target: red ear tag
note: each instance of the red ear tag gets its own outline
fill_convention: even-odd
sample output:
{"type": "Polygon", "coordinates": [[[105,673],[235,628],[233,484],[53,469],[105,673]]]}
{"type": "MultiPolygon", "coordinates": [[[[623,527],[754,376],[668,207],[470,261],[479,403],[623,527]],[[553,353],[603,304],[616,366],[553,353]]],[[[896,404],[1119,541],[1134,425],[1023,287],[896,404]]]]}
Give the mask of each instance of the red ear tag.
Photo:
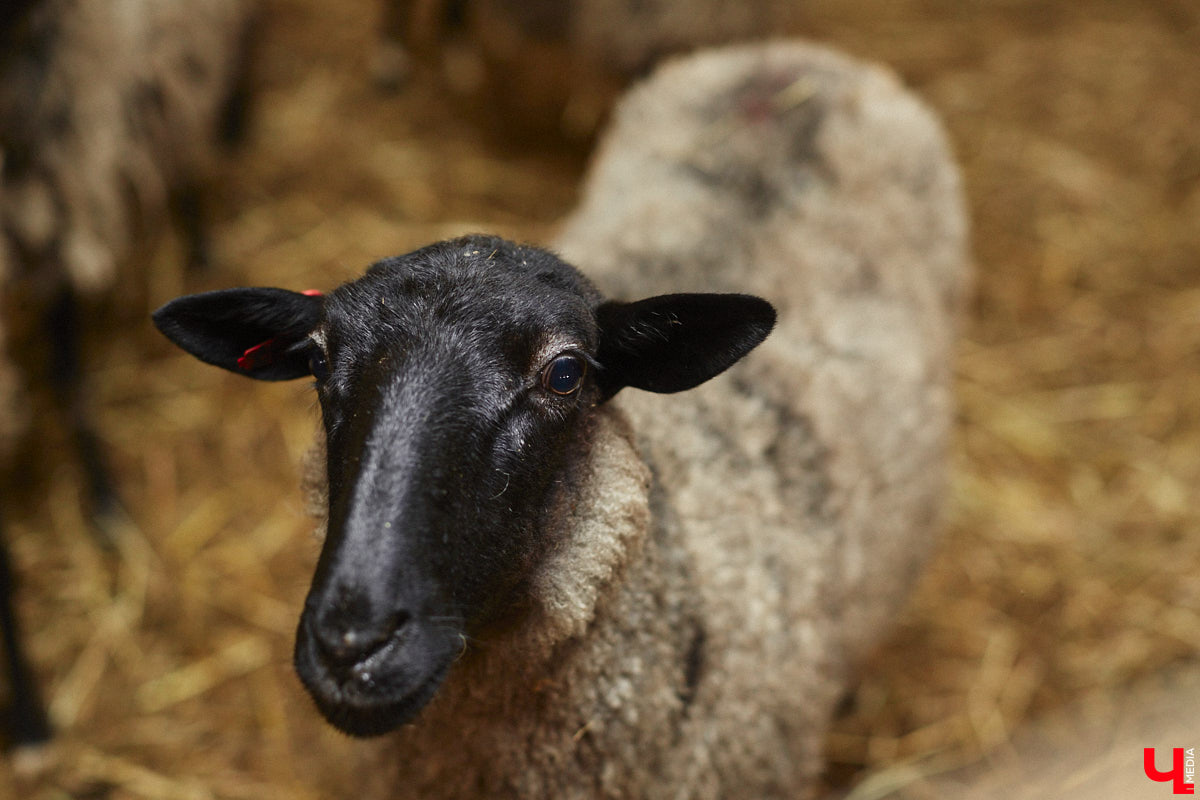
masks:
{"type": "Polygon", "coordinates": [[[265,365],[271,362],[275,354],[272,347],[276,340],[272,338],[265,341],[244,351],[243,355],[237,359],[238,368],[247,372],[265,365]]]}
{"type": "MultiPolygon", "coordinates": [[[[276,338],[271,338],[244,351],[237,361],[238,368],[247,372],[267,365],[274,361],[278,353],[279,348],[276,344],[276,338]]],[[[322,291],[315,289],[310,289],[299,292],[304,295],[314,297],[323,295],[322,291]]]]}

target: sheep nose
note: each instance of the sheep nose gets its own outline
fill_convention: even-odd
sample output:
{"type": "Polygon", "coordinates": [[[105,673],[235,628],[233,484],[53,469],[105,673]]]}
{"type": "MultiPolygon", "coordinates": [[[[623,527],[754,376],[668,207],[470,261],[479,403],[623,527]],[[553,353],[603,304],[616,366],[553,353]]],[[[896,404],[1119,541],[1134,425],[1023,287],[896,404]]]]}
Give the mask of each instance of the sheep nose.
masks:
{"type": "Polygon", "coordinates": [[[373,619],[367,618],[351,618],[333,608],[322,613],[308,615],[309,631],[323,659],[329,667],[336,669],[348,669],[362,663],[396,637],[409,622],[410,616],[406,611],[399,611],[373,619]]]}

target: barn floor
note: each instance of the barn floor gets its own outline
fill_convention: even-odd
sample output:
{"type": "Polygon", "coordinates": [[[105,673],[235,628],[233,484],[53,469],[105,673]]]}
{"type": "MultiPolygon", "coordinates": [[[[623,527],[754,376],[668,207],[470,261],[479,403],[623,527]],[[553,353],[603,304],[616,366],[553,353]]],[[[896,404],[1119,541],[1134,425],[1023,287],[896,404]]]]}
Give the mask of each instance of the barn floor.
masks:
{"type": "MultiPolygon", "coordinates": [[[[942,113],[963,164],[973,217],[978,283],[957,371],[960,407],[947,535],[898,630],[868,669],[827,744],[831,782],[863,800],[1002,749],[1022,722],[1087,695],[1118,692],[1140,677],[1197,657],[1200,644],[1200,9],[1192,0],[1099,0],[1051,4],[1036,0],[804,0],[805,33],[893,67],[942,113]]],[[[367,79],[376,3],[268,0],[262,23],[258,98],[248,139],[224,171],[214,241],[218,264],[208,275],[187,276],[177,267],[179,248],[169,241],[113,305],[111,330],[91,343],[94,393],[129,519],[115,528],[115,549],[97,547],[79,511],[80,482],[59,430],[42,418],[30,453],[5,491],[5,516],[23,586],[20,607],[59,738],[38,760],[0,764],[0,799],[353,798],[359,745],[327,730],[290,672],[291,638],[317,550],[297,487],[298,465],[317,419],[306,385],[254,384],[202,366],[169,347],[147,324],[149,311],[175,294],[242,283],[330,288],[375,259],[453,234],[480,229],[545,242],[574,201],[587,149],[549,134],[501,143],[491,134],[495,119],[446,100],[428,69],[396,96],[380,95],[367,79]]]]}

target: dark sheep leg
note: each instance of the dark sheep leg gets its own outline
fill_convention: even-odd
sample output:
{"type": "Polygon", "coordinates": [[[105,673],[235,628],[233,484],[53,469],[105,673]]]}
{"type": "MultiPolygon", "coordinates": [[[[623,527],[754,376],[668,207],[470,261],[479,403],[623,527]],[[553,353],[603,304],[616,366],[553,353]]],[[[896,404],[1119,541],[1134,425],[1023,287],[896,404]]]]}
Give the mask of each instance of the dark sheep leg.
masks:
{"type": "Polygon", "coordinates": [[[4,657],[11,693],[11,701],[5,721],[10,745],[17,747],[34,745],[47,741],[52,734],[32,672],[25,657],[14,607],[15,582],[9,559],[6,541],[0,537],[0,632],[4,645],[4,657]]]}
{"type": "Polygon", "coordinates": [[[104,545],[112,546],[105,524],[120,514],[120,503],[100,440],[92,425],[83,380],[81,349],[81,315],[78,298],[74,290],[68,287],[61,290],[46,312],[47,337],[51,344],[51,363],[50,378],[57,407],[69,428],[84,473],[88,510],[104,545]]]}

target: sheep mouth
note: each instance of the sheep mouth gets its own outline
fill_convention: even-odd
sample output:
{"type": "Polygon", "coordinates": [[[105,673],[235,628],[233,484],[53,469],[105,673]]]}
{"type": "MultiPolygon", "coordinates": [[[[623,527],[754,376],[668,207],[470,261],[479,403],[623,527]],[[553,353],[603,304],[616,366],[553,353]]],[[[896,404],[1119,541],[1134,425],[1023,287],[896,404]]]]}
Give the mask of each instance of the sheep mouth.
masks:
{"type": "Polygon", "coordinates": [[[365,738],[386,734],[412,721],[433,698],[443,682],[454,660],[453,654],[440,658],[427,656],[418,663],[397,643],[389,644],[383,652],[349,669],[336,668],[324,663],[311,642],[301,635],[296,642],[295,670],[322,716],[334,727],[351,736],[365,738]]]}
{"type": "Polygon", "coordinates": [[[318,709],[329,723],[348,735],[361,738],[379,736],[390,732],[413,720],[435,695],[442,683],[449,665],[445,665],[407,692],[397,697],[352,697],[345,693],[338,697],[331,697],[307,687],[318,709]]]}

